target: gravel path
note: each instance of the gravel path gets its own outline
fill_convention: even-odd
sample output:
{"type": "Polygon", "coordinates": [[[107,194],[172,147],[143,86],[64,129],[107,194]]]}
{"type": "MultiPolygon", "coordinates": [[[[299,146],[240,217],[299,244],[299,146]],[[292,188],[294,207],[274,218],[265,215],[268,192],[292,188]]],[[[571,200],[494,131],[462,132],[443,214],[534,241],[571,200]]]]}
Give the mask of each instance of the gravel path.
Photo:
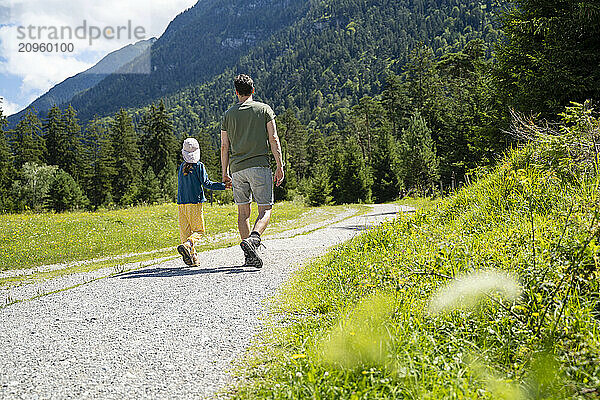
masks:
{"type": "Polygon", "coordinates": [[[260,326],[259,317],[265,313],[265,303],[302,263],[325,252],[327,248],[349,239],[367,227],[392,217],[400,209],[394,205],[376,205],[369,215],[348,219],[304,235],[289,238],[265,240],[266,249],[262,254],[266,266],[261,270],[236,267],[244,262],[239,246],[203,252],[201,266],[194,268],[185,268],[179,259],[109,278],[101,279],[81,286],[0,309],[0,399],[90,398],[113,399],[134,398],[187,399],[208,397],[232,380],[226,372],[234,359],[243,353],[260,326]]]}
{"type": "MultiPolygon", "coordinates": [[[[175,247],[143,253],[137,253],[138,256],[171,249],[172,255],[156,259],[140,262],[119,263],[115,266],[79,272],[57,275],[51,278],[21,282],[15,286],[7,285],[0,288],[0,307],[11,304],[16,301],[31,299],[38,296],[69,288],[113,275],[118,272],[136,270],[147,266],[154,265],[179,256],[175,247]]],[[[344,210],[333,214],[317,209],[304,214],[298,219],[281,222],[279,228],[288,224],[300,225],[300,227],[273,233],[273,227],[267,232],[266,239],[288,238],[330,225],[348,218],[357,214],[359,210],[353,207],[348,207],[344,210]],[[316,217],[318,221],[309,223],[311,216],[316,217]],[[331,217],[323,221],[322,219],[324,213],[331,217]]],[[[135,254],[123,255],[84,261],[80,261],[63,264],[56,264],[20,270],[8,270],[0,273],[0,278],[16,276],[30,276],[40,272],[47,272],[78,265],[84,265],[99,261],[110,260],[118,260],[135,254]]],[[[202,239],[202,243],[213,243],[238,238],[238,233],[228,233],[207,236],[202,239]]]]}

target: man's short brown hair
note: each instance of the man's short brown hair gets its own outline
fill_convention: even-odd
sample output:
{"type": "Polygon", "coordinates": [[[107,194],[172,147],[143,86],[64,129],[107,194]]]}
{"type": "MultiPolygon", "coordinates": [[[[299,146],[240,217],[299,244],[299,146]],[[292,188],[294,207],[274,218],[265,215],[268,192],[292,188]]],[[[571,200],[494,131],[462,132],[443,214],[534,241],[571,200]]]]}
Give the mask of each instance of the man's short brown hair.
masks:
{"type": "Polygon", "coordinates": [[[237,93],[242,96],[249,96],[253,94],[254,86],[254,82],[250,76],[244,74],[240,74],[234,79],[234,83],[237,93]]]}

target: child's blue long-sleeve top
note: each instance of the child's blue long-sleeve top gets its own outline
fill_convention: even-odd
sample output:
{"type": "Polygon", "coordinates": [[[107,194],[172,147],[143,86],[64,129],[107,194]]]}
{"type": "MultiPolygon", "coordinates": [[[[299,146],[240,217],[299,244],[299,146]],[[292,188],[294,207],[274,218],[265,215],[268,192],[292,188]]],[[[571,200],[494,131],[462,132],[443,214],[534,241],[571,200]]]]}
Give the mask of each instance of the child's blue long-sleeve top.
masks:
{"type": "Polygon", "coordinates": [[[202,162],[198,162],[190,171],[187,175],[182,174],[185,162],[179,166],[178,173],[178,189],[177,204],[193,204],[202,203],[207,201],[203,191],[203,187],[214,190],[225,190],[225,185],[220,182],[212,182],[209,178],[204,165],[202,162]]]}

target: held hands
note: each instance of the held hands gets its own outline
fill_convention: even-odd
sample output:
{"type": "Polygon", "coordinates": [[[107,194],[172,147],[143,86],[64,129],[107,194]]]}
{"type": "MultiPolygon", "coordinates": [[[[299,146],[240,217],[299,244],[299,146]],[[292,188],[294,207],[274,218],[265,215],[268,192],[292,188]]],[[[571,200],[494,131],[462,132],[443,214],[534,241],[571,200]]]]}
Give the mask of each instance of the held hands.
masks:
{"type": "Polygon", "coordinates": [[[227,174],[223,174],[222,181],[225,185],[226,190],[227,189],[231,189],[232,187],[232,181],[231,177],[227,174]]]}
{"type": "Polygon", "coordinates": [[[276,185],[276,186],[280,186],[282,183],[284,179],[285,174],[284,173],[283,167],[277,167],[274,177],[274,181],[276,185]]]}

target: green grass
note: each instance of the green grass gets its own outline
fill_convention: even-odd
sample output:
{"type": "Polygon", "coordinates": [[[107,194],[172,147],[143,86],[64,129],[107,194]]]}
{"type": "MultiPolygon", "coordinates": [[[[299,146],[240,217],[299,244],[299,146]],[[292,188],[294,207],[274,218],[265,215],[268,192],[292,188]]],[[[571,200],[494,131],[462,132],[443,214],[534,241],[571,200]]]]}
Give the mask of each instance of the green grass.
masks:
{"type": "Polygon", "coordinates": [[[401,200],[395,201],[394,204],[402,205],[407,206],[413,207],[418,210],[427,209],[433,207],[440,200],[436,199],[426,198],[422,198],[406,197],[401,200]]]}
{"type": "MultiPolygon", "coordinates": [[[[177,204],[165,204],[154,206],[143,206],[111,211],[65,213],[61,214],[25,214],[0,216],[0,270],[27,268],[44,265],[150,251],[174,246],[179,243],[177,204]]],[[[237,209],[235,205],[207,205],[204,210],[207,236],[230,232],[234,235],[237,230],[237,209]]],[[[275,205],[268,234],[295,227],[292,222],[317,210],[295,202],[282,202],[275,205]]],[[[311,218],[304,218],[301,223],[306,224],[327,218],[342,210],[342,207],[324,207],[311,218]]],[[[218,243],[211,244],[207,249],[226,245],[232,242],[224,240],[218,243]]],[[[254,207],[252,219],[257,215],[254,207]]]]}
{"type": "Polygon", "coordinates": [[[444,200],[376,228],[339,247],[302,269],[272,303],[273,315],[259,341],[237,370],[244,383],[229,393],[236,399],[591,399],[600,397],[600,314],[599,177],[594,168],[594,160],[572,160],[572,139],[557,143],[550,141],[511,152],[492,173],[444,200]],[[429,304],[448,283],[455,306],[445,311],[434,311],[429,304]],[[503,280],[517,280],[523,291],[515,302],[503,294],[503,280]],[[498,271],[509,276],[481,283],[474,278],[476,271],[498,271]],[[467,308],[467,299],[472,297],[477,301],[467,308]]]}

